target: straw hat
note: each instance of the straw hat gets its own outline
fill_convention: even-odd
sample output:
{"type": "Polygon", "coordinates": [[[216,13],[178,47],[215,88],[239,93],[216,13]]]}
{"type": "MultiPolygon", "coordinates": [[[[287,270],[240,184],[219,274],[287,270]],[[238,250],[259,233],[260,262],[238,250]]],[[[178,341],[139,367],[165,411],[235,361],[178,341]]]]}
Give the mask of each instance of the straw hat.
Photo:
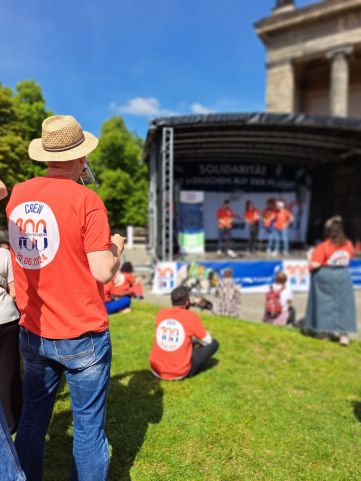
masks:
{"type": "Polygon", "coordinates": [[[28,149],[29,155],[33,160],[45,162],[52,161],[56,161],[60,162],[73,160],[87,155],[97,147],[98,140],[95,136],[88,132],[82,130],[81,126],[73,116],[58,115],[52,116],[45,119],[42,124],[42,137],[31,141],[28,149]]]}

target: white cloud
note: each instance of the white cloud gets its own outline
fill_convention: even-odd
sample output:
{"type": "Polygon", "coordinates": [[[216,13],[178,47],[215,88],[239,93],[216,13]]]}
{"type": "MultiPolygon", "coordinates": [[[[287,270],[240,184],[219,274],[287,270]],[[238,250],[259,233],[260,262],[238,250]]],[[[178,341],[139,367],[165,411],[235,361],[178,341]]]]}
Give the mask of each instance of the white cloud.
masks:
{"type": "MultiPolygon", "coordinates": [[[[158,99],[154,97],[135,97],[128,100],[126,104],[120,105],[116,102],[111,102],[109,106],[112,111],[117,114],[126,114],[143,117],[169,116],[174,115],[179,115],[179,113],[162,107],[158,99]]],[[[188,111],[194,114],[202,114],[213,113],[214,111],[198,102],[195,102],[190,105],[182,102],[180,110],[184,115],[188,111]]]]}
{"type": "Polygon", "coordinates": [[[115,102],[110,103],[110,109],[114,112],[118,114],[128,114],[136,116],[152,117],[157,116],[177,115],[177,113],[173,111],[166,109],[161,108],[160,103],[155,97],[150,97],[146,98],[142,97],[136,97],[129,100],[125,105],[119,105],[115,102]]]}
{"type": "Polygon", "coordinates": [[[195,102],[197,103],[191,103],[191,112],[195,114],[204,114],[213,113],[214,111],[205,106],[200,103],[195,102]]]}
{"type": "Polygon", "coordinates": [[[119,106],[115,101],[110,104],[110,109],[118,113],[124,113],[132,115],[141,116],[154,116],[159,115],[161,111],[159,102],[156,98],[152,97],[146,98],[140,97],[136,97],[128,101],[126,105],[119,106]]]}

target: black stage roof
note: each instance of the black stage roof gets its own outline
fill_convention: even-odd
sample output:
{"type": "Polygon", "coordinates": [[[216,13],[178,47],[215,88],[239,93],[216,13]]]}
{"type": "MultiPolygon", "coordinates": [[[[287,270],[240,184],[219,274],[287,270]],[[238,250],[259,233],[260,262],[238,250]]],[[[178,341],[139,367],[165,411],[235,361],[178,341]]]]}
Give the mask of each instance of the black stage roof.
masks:
{"type": "Polygon", "coordinates": [[[348,118],[307,116],[302,114],[243,113],[224,113],[165,117],[152,120],[147,135],[144,153],[144,158],[148,162],[151,149],[154,144],[159,147],[163,127],[172,127],[174,131],[174,161],[235,161],[266,162],[303,165],[313,167],[323,163],[343,160],[361,154],[361,120],[348,118]]]}

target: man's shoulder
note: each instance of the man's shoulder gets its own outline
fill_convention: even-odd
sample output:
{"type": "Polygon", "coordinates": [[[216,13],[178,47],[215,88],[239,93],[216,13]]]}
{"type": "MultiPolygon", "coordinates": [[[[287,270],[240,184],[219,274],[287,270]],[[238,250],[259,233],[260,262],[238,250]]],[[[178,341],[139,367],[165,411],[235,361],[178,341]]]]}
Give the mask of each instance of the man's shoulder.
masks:
{"type": "Polygon", "coordinates": [[[32,188],[36,186],[42,179],[41,177],[35,177],[19,183],[14,186],[12,190],[12,194],[23,191],[23,190],[27,190],[28,188],[32,188]]]}
{"type": "Polygon", "coordinates": [[[198,314],[193,311],[186,309],[181,309],[177,307],[172,307],[168,308],[161,308],[157,315],[157,320],[160,321],[170,318],[174,318],[175,320],[186,321],[188,320],[191,321],[195,319],[199,319],[199,318],[198,314]]]}
{"type": "Polygon", "coordinates": [[[104,204],[100,196],[94,191],[85,186],[79,184],[75,184],[81,189],[79,191],[82,195],[85,200],[92,206],[96,207],[97,208],[105,208],[104,204]]]}

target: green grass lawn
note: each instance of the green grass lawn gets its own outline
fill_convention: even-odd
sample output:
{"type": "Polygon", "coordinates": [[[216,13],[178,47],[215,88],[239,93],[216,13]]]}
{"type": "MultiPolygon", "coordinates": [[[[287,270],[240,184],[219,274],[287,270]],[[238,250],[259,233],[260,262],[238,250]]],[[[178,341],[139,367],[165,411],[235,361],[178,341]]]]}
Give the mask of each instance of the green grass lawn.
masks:
{"type": "MultiPolygon", "coordinates": [[[[111,316],[111,330],[113,346],[112,376],[108,401],[107,432],[112,451],[109,481],[199,481],[361,481],[361,343],[355,342],[347,349],[335,343],[304,337],[295,330],[203,315],[204,322],[221,346],[209,368],[194,378],[178,382],[167,382],[156,379],[148,372],[148,356],[152,343],[154,320],[157,307],[138,303],[131,314],[111,316]]],[[[49,433],[46,448],[45,481],[64,481],[69,478],[71,451],[71,417],[67,386],[59,395],[49,433]]]]}

